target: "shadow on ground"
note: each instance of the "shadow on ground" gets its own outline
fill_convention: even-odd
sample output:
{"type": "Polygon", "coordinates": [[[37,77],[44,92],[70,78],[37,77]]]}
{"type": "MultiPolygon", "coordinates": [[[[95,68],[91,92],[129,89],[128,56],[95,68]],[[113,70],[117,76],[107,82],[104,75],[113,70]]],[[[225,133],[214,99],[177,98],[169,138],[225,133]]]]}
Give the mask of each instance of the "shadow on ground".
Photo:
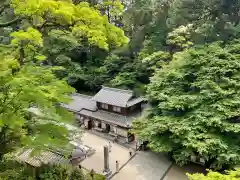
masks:
{"type": "Polygon", "coordinates": [[[191,173],[189,174],[196,173],[204,173],[206,172],[204,167],[201,166],[196,164],[192,164],[186,165],[182,167],[178,167],[180,166],[174,164],[168,172],[164,179],[162,180],[188,180],[188,178],[186,174],[187,173],[191,173]]]}
{"type": "Polygon", "coordinates": [[[159,180],[164,174],[167,170],[171,164],[171,160],[170,162],[165,156],[161,154],[157,154],[150,151],[145,152],[141,151],[121,170],[121,171],[112,178],[112,180],[124,180],[122,179],[129,180],[159,180]]]}

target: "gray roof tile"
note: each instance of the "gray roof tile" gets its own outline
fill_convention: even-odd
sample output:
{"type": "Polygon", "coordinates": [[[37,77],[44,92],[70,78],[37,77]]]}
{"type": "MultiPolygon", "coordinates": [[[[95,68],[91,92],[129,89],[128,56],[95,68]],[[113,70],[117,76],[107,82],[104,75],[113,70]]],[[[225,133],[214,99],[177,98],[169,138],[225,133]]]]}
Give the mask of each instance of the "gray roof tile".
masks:
{"type": "Polygon", "coordinates": [[[132,123],[133,120],[141,115],[141,113],[136,113],[129,116],[125,116],[113,113],[108,112],[101,110],[95,111],[91,111],[84,109],[79,112],[79,114],[80,114],[94,118],[104,121],[109,123],[118,125],[122,127],[131,127],[132,123]]]}
{"type": "Polygon", "coordinates": [[[103,86],[101,90],[91,99],[98,102],[99,102],[108,104],[123,107],[127,107],[127,105],[128,101],[132,98],[133,94],[133,92],[129,90],[124,90],[113,88],[105,87],[103,86]]]}
{"type": "Polygon", "coordinates": [[[137,97],[139,98],[134,98],[128,101],[127,103],[127,107],[130,107],[143,101],[146,101],[146,99],[142,97],[137,97]]]}
{"type": "Polygon", "coordinates": [[[32,150],[30,148],[22,153],[17,157],[17,160],[27,163],[35,167],[38,167],[42,165],[40,164],[46,164],[50,163],[55,164],[68,164],[69,162],[68,160],[64,158],[64,156],[59,154],[48,151],[45,151],[43,152],[39,155],[32,156],[31,154],[32,150]]]}
{"type": "Polygon", "coordinates": [[[81,149],[75,148],[77,149],[74,149],[71,155],[72,157],[72,159],[79,158],[83,157],[87,155],[85,151],[84,153],[81,149]]]}
{"type": "Polygon", "coordinates": [[[81,94],[76,93],[71,96],[72,100],[68,105],[64,104],[63,107],[64,107],[71,111],[76,112],[77,112],[84,108],[84,109],[88,109],[93,111],[97,109],[96,104],[96,102],[92,100],[92,96],[89,96],[81,94]]]}

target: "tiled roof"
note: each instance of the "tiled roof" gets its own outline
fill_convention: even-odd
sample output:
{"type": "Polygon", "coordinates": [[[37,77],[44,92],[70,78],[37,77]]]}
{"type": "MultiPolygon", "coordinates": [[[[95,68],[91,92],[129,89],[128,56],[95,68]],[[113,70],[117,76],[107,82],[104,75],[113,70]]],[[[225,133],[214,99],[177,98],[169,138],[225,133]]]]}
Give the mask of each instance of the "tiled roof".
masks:
{"type": "Polygon", "coordinates": [[[96,102],[92,100],[92,96],[89,96],[81,94],[76,93],[71,96],[72,98],[72,100],[68,105],[64,104],[63,107],[64,107],[71,111],[76,112],[77,112],[84,108],[87,109],[91,110],[93,111],[97,109],[96,104],[96,102]]]}
{"type": "Polygon", "coordinates": [[[87,155],[87,153],[82,151],[82,150],[77,148],[75,149],[74,149],[71,155],[72,157],[72,159],[79,158],[83,157],[87,155]]]}
{"type": "Polygon", "coordinates": [[[113,88],[105,87],[103,86],[101,90],[91,99],[98,102],[99,102],[108,104],[123,107],[127,107],[127,105],[128,101],[132,98],[133,94],[133,92],[129,90],[124,90],[113,88]]]}
{"type": "Polygon", "coordinates": [[[113,113],[108,112],[101,110],[95,111],[91,111],[84,109],[82,109],[79,113],[79,114],[87,116],[101,120],[107,122],[111,124],[115,124],[120,126],[123,127],[131,127],[132,123],[133,120],[141,115],[140,113],[135,114],[127,116],[125,116],[113,113]]]}
{"type": "Polygon", "coordinates": [[[17,157],[17,160],[27,163],[35,167],[37,167],[41,166],[42,163],[46,164],[50,163],[55,164],[68,164],[69,162],[68,160],[64,158],[64,156],[57,153],[55,153],[48,151],[43,152],[39,155],[35,156],[31,156],[31,154],[32,150],[30,148],[22,153],[17,157]]]}
{"type": "Polygon", "coordinates": [[[127,107],[130,107],[143,101],[146,101],[146,99],[142,97],[137,97],[139,98],[134,98],[128,101],[127,103],[127,107]]]}

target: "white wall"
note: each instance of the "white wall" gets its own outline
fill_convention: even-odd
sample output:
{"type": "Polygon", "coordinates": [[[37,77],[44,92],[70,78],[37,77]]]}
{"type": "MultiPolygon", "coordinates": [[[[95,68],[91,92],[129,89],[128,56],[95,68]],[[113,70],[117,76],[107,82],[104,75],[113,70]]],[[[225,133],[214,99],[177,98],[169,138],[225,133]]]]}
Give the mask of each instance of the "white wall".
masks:
{"type": "Polygon", "coordinates": [[[117,134],[124,137],[127,137],[128,132],[127,134],[128,130],[126,129],[125,129],[117,127],[117,134]]]}

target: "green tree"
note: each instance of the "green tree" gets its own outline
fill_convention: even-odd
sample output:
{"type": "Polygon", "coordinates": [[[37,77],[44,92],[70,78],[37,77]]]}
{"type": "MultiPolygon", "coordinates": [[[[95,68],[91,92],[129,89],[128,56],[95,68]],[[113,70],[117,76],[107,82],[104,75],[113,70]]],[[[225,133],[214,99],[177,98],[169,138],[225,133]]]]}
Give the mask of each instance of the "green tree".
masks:
{"type": "Polygon", "coordinates": [[[88,3],[84,2],[75,5],[69,1],[57,1],[51,0],[43,1],[27,0],[23,1],[16,0],[12,0],[11,5],[14,9],[15,14],[21,19],[28,18],[31,20],[29,23],[44,32],[45,27],[56,25],[61,28],[61,26],[66,30],[70,30],[74,36],[83,40],[86,38],[90,44],[96,45],[104,49],[108,49],[109,45],[113,45],[120,46],[128,41],[124,34],[122,30],[109,23],[108,22],[106,16],[101,16],[100,12],[90,7],[88,3]]]}
{"type": "Polygon", "coordinates": [[[196,173],[198,174],[187,174],[189,178],[189,180],[239,180],[240,178],[240,169],[235,169],[237,170],[226,171],[226,174],[222,174],[218,172],[214,172],[212,171],[208,172],[208,174],[206,175],[200,174],[196,173]]]}
{"type": "Polygon", "coordinates": [[[180,51],[181,51],[192,46],[193,44],[193,42],[191,42],[191,35],[192,25],[190,24],[186,26],[181,26],[175,29],[171,32],[169,32],[167,38],[166,43],[170,46],[169,50],[171,51],[169,52],[180,51]]]}
{"type": "Polygon", "coordinates": [[[46,164],[48,165],[42,165],[42,166],[38,168],[37,177],[36,179],[43,180],[49,179],[50,180],[55,180],[59,179],[60,180],[64,180],[68,179],[69,174],[68,170],[69,171],[67,167],[64,167],[60,165],[50,165],[46,164]]]}
{"type": "Polygon", "coordinates": [[[116,87],[126,89],[132,89],[138,94],[142,94],[144,93],[144,89],[143,84],[146,84],[148,81],[148,70],[142,62],[138,59],[134,59],[127,56],[119,56],[115,54],[110,54],[105,60],[103,66],[101,66],[98,70],[99,76],[102,80],[98,82],[100,82],[105,85],[108,86],[116,87]]]}
{"type": "MultiPolygon", "coordinates": [[[[88,177],[88,174],[84,174],[81,170],[73,168],[69,165],[58,165],[44,164],[39,167],[30,167],[13,160],[8,160],[4,159],[6,160],[0,162],[1,171],[0,174],[1,180],[19,179],[20,180],[37,180],[35,179],[42,180],[90,180],[90,177],[88,177]]],[[[97,180],[98,175],[96,173],[96,180],[97,180]]],[[[99,177],[101,177],[100,174],[99,177]]]]}
{"type": "Polygon", "coordinates": [[[145,39],[143,44],[143,48],[141,49],[141,53],[147,54],[149,55],[157,51],[165,51],[167,50],[167,46],[166,41],[168,33],[172,30],[168,25],[168,18],[169,14],[168,13],[169,9],[171,6],[172,1],[169,1],[161,0],[159,1],[153,1],[154,3],[153,7],[152,14],[153,15],[151,20],[149,20],[149,27],[147,32],[145,35],[145,39]]]}
{"type": "Polygon", "coordinates": [[[41,62],[45,57],[37,53],[38,48],[42,46],[42,41],[41,34],[36,30],[30,28],[26,31],[20,31],[12,33],[11,54],[1,54],[0,72],[1,76],[0,83],[1,87],[0,94],[0,136],[1,142],[0,159],[5,154],[19,148],[23,145],[27,145],[37,147],[38,149],[45,148],[49,148],[52,146],[60,146],[64,147],[68,143],[69,133],[67,129],[63,126],[59,125],[60,122],[71,122],[72,116],[60,106],[60,103],[66,103],[70,100],[68,95],[74,91],[66,82],[58,79],[53,73],[54,68],[41,66],[41,62]],[[31,116],[29,110],[29,109],[34,107],[40,112],[41,116],[31,116]]]}
{"type": "Polygon", "coordinates": [[[135,57],[137,53],[141,49],[149,28],[151,21],[152,23],[152,19],[153,9],[154,9],[152,1],[148,0],[143,1],[141,0],[135,0],[137,1],[132,1],[123,14],[123,28],[128,36],[130,37],[130,41],[128,45],[121,49],[116,51],[123,51],[123,54],[127,54],[129,56],[135,57]]]}
{"type": "Polygon", "coordinates": [[[137,135],[143,139],[149,141],[149,147],[156,152],[169,152],[178,164],[182,165],[191,161],[194,156],[202,158],[208,166],[218,169],[224,167],[239,164],[240,160],[239,151],[240,136],[239,135],[240,126],[239,121],[240,93],[239,88],[240,76],[240,65],[239,61],[240,41],[237,40],[224,47],[221,43],[214,43],[209,45],[193,48],[180,53],[175,54],[172,61],[156,72],[147,88],[147,94],[153,105],[152,111],[148,117],[144,117],[134,123],[134,130],[137,135]]]}
{"type": "MultiPolygon", "coordinates": [[[[65,68],[60,70],[56,71],[57,77],[62,78],[66,78],[69,84],[82,83],[84,86],[98,81],[92,81],[92,72],[94,73],[96,69],[102,65],[103,59],[107,56],[108,51],[123,45],[128,42],[128,40],[123,31],[112,24],[108,22],[108,16],[93,6],[89,6],[88,3],[82,1],[74,2],[74,4],[70,1],[58,1],[52,0],[35,2],[31,0],[21,1],[22,2],[13,0],[4,2],[8,7],[9,10],[4,10],[0,17],[0,23],[1,21],[1,16],[3,20],[2,29],[10,28],[13,32],[15,25],[19,28],[25,30],[29,27],[32,27],[38,30],[42,33],[43,43],[43,47],[40,52],[45,55],[47,59],[42,63],[53,66],[61,66],[65,68]],[[9,23],[15,19],[19,19],[13,23],[9,23]],[[4,17],[6,13],[7,18],[4,17]]],[[[118,17],[121,13],[123,6],[117,1],[111,2],[114,4],[110,4],[111,8],[111,16],[118,17]]],[[[96,88],[96,83],[90,86],[96,88]]],[[[6,31],[4,38],[9,34],[6,31]]],[[[97,1],[98,6],[102,4],[97,1]]],[[[91,1],[91,5],[96,4],[91,1]]],[[[81,87],[78,84],[77,87],[81,87]]]]}
{"type": "MultiPolygon", "coordinates": [[[[145,67],[147,67],[147,69],[152,73],[148,75],[150,76],[148,77],[152,76],[152,75],[155,71],[156,70],[161,69],[163,65],[168,63],[171,59],[170,53],[162,51],[157,51],[146,57],[143,57],[142,62],[145,67]]],[[[140,57],[141,59],[141,55],[140,53],[140,57]]]]}
{"type": "Polygon", "coordinates": [[[74,169],[71,173],[69,177],[69,180],[86,180],[86,178],[81,170],[77,169],[74,169]]]}
{"type": "Polygon", "coordinates": [[[12,160],[8,160],[4,159],[4,160],[0,162],[0,169],[1,167],[0,178],[2,180],[17,179],[22,180],[33,180],[32,172],[28,169],[24,167],[24,165],[16,161],[12,160]]]}
{"type": "MultiPolygon", "coordinates": [[[[73,118],[66,110],[61,107],[61,103],[68,103],[69,99],[68,95],[75,91],[63,80],[59,80],[56,76],[57,73],[62,72],[62,68],[56,66],[61,63],[54,63],[50,57],[52,53],[57,59],[68,61],[67,54],[64,50],[70,51],[77,46],[81,46],[84,42],[91,46],[95,46],[106,51],[111,47],[116,46],[120,46],[128,41],[122,30],[109,23],[106,16],[102,16],[99,11],[89,6],[88,3],[82,2],[76,5],[69,1],[39,0],[41,1],[29,0],[20,1],[18,0],[6,1],[3,4],[14,11],[14,18],[8,22],[1,23],[1,27],[5,27],[12,26],[15,22],[20,30],[12,32],[9,36],[11,40],[11,44],[1,45],[0,80],[0,140],[0,159],[2,159],[3,155],[23,146],[36,147],[38,150],[52,148],[56,149],[66,147],[69,140],[69,132],[61,122],[70,122],[73,118]],[[51,49],[51,53],[45,53],[46,51],[43,47],[49,41],[56,45],[57,40],[59,44],[55,48],[51,49]],[[34,117],[28,110],[36,108],[34,113],[39,115],[34,117]],[[63,43],[63,47],[59,46],[63,43]]],[[[71,62],[69,66],[73,69],[68,71],[74,71],[74,63],[71,62]]]]}
{"type": "Polygon", "coordinates": [[[214,0],[210,1],[200,0],[173,0],[171,7],[169,10],[169,14],[168,23],[171,27],[177,27],[182,25],[193,24],[194,30],[195,28],[195,33],[194,40],[199,43],[203,43],[215,41],[220,40],[228,41],[229,39],[239,37],[240,30],[239,17],[240,19],[239,12],[240,5],[239,1],[233,0],[214,0]]]}

